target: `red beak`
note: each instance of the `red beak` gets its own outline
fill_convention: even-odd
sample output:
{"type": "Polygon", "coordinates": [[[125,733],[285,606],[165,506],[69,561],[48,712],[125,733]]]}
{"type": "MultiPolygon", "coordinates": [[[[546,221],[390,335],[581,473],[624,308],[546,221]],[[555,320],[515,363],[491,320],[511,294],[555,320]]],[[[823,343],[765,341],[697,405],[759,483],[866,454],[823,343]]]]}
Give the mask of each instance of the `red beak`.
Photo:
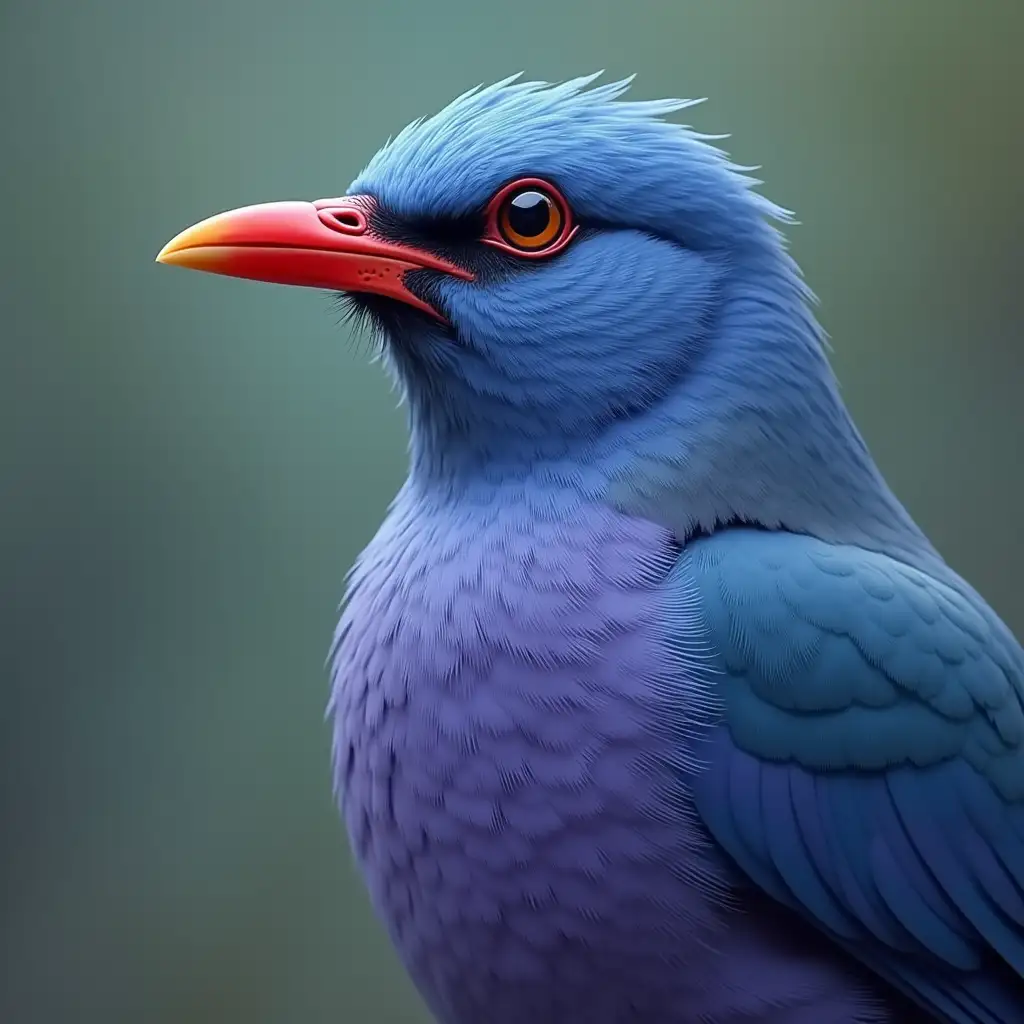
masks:
{"type": "Polygon", "coordinates": [[[249,206],[212,216],[178,234],[158,253],[157,262],[241,278],[341,291],[372,293],[398,300],[445,321],[439,312],[408,289],[405,277],[412,270],[435,270],[470,282],[474,275],[444,259],[412,246],[390,241],[372,232],[369,222],[375,200],[365,196],[351,196],[314,202],[288,201],[249,206]]]}

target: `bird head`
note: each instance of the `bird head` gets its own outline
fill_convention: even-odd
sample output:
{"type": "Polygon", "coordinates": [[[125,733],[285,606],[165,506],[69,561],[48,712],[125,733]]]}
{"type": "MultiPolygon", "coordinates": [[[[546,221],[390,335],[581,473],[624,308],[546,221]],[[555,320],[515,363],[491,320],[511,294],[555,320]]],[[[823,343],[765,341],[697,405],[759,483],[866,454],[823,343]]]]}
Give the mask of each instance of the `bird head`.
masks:
{"type": "Polygon", "coordinates": [[[587,89],[585,79],[554,87],[511,81],[471,91],[428,120],[413,123],[378,153],[341,198],[270,204],[222,213],[183,232],[165,247],[158,260],[217,273],[339,290],[378,327],[404,387],[436,417],[465,422],[474,432],[592,434],[607,422],[653,405],[699,358],[713,329],[732,263],[742,248],[772,242],[764,215],[773,211],[709,144],[659,117],[686,106],[686,101],[617,102],[628,82],[587,89]]]}
{"type": "Polygon", "coordinates": [[[757,183],[700,134],[664,119],[688,101],[625,101],[629,81],[591,87],[594,76],[554,86],[510,80],[469,91],[432,117],[412,123],[378,152],[341,198],[246,207],[202,221],[170,241],[157,259],[216,273],[337,290],[376,327],[411,408],[413,473],[498,473],[539,463],[598,467],[602,488],[675,523],[680,532],[736,517],[825,533],[852,508],[842,496],[858,473],[860,491],[885,489],[836,392],[805,285],[775,225],[789,215],[753,190],[757,183]]]}

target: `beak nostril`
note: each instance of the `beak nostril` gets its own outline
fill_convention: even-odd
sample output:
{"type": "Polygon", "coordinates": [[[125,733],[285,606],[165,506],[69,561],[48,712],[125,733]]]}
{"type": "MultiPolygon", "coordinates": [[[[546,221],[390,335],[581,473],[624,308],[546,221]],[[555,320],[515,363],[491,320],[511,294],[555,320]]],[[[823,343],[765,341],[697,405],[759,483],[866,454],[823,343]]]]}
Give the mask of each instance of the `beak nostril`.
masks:
{"type": "Polygon", "coordinates": [[[357,208],[350,207],[319,210],[321,220],[334,229],[346,234],[360,235],[366,232],[368,225],[365,214],[357,208]]]}

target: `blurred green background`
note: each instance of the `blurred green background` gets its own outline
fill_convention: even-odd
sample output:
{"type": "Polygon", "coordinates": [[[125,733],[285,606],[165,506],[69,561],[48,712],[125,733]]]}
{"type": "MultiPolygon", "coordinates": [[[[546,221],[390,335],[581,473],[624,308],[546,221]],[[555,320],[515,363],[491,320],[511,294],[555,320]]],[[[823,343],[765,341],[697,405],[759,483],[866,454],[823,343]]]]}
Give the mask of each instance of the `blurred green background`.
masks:
{"type": "Polygon", "coordinates": [[[556,80],[604,67],[615,76],[637,71],[636,96],[710,96],[690,118],[703,130],[733,132],[728,148],[740,162],[763,164],[767,194],[799,214],[792,245],[820,299],[845,395],[893,485],[953,564],[977,585],[1018,632],[1024,631],[1021,446],[1022,323],[1024,4],[993,2],[518,0],[517,4],[238,0],[4,0],[0,5],[0,567],[0,805],[2,836],[0,1022],[412,1024],[426,1020],[373,918],[351,866],[330,790],[324,661],[345,570],[373,532],[404,473],[404,422],[385,378],[332,315],[329,296],[181,272],[152,263],[159,246],[187,224],[222,209],[264,200],[338,195],[387,136],[471,85],[515,71],[556,80]]]}

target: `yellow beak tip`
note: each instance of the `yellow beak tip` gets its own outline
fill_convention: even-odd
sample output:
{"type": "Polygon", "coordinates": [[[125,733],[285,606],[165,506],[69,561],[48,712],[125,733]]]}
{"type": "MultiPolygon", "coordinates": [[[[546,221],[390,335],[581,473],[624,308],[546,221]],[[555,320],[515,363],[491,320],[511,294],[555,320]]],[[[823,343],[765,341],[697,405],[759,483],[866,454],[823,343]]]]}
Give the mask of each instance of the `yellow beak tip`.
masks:
{"type": "Polygon", "coordinates": [[[200,240],[194,238],[196,233],[193,228],[180,233],[165,243],[156,256],[154,262],[165,264],[173,264],[177,262],[174,257],[190,247],[188,242],[200,240]]]}

